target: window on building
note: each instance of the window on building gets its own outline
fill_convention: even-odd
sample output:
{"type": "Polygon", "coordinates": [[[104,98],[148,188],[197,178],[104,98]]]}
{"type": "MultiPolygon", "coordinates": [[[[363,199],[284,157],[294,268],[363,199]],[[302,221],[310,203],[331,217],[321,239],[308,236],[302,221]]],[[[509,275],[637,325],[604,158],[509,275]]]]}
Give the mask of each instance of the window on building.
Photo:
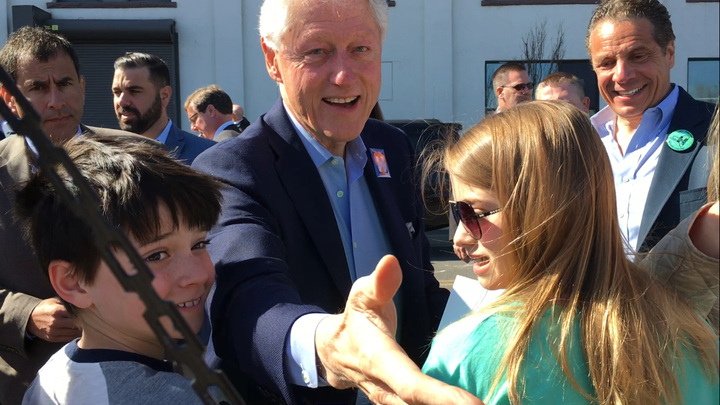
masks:
{"type": "Polygon", "coordinates": [[[55,0],[55,2],[60,3],[86,3],[111,2],[115,3],[120,2],[136,2],[155,3],[172,2],[175,0],[110,0],[112,1],[104,0],[55,0]]]}
{"type": "Polygon", "coordinates": [[[696,99],[713,103],[717,103],[720,92],[720,59],[716,58],[711,58],[696,59],[692,58],[688,60],[688,70],[687,91],[696,99]]]}
{"type": "MultiPolygon", "coordinates": [[[[591,115],[598,111],[599,107],[599,93],[597,83],[597,78],[588,60],[562,60],[555,64],[548,61],[543,61],[535,62],[538,66],[536,77],[530,77],[534,84],[538,84],[548,74],[560,71],[573,74],[581,80],[584,86],[585,95],[590,98],[590,113],[591,115]]],[[[497,109],[497,100],[492,83],[492,76],[499,67],[509,61],[486,61],[485,94],[486,112],[491,112],[497,109]]]]}

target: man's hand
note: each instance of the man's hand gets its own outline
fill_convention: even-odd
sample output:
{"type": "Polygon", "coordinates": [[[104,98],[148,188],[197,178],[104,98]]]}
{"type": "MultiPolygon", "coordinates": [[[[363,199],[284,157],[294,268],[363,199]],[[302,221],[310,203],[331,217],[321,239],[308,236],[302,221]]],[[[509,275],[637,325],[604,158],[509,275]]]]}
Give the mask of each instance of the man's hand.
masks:
{"type": "Polygon", "coordinates": [[[392,298],[402,282],[402,273],[396,258],[386,255],[379,263],[372,275],[358,279],[353,286],[344,313],[325,318],[318,326],[316,333],[316,346],[318,358],[326,372],[325,378],[334,388],[360,387],[374,404],[391,405],[417,404],[422,405],[482,405],[481,401],[463,390],[448,385],[427,376],[410,360],[394,339],[397,322],[395,309],[392,298]]]}
{"type": "Polygon", "coordinates": [[[27,327],[28,332],[41,339],[51,342],[68,342],[80,336],[81,330],[74,325],[72,319],[60,300],[57,298],[51,298],[42,301],[36,306],[31,314],[27,327]]]}

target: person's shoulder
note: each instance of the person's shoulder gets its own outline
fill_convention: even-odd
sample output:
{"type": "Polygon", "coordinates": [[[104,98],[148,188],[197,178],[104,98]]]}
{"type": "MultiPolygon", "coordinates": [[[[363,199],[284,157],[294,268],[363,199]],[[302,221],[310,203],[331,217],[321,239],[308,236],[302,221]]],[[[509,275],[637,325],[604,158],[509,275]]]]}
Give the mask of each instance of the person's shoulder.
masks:
{"type": "Polygon", "coordinates": [[[0,140],[0,166],[6,165],[8,161],[14,159],[18,156],[23,155],[24,157],[25,150],[25,146],[24,137],[15,135],[0,140]]]}
{"type": "Polygon", "coordinates": [[[114,398],[113,405],[126,405],[141,403],[149,403],[161,405],[174,405],[179,403],[193,405],[203,403],[190,384],[190,380],[175,372],[158,370],[141,363],[129,361],[100,362],[107,384],[107,391],[110,398],[114,398]]]}
{"type": "Polygon", "coordinates": [[[109,128],[93,126],[88,126],[82,125],[81,129],[90,133],[103,136],[134,136],[136,137],[141,135],[134,134],[123,130],[109,128]]]}
{"type": "Polygon", "coordinates": [[[715,105],[711,103],[701,100],[696,99],[681,87],[679,87],[678,105],[686,105],[691,108],[695,109],[702,115],[705,120],[710,120],[714,111],[715,105]]]}
{"type": "Polygon", "coordinates": [[[394,141],[402,140],[407,138],[406,133],[394,126],[388,123],[371,118],[367,121],[363,131],[363,137],[379,138],[383,138],[387,140],[394,141]]]}

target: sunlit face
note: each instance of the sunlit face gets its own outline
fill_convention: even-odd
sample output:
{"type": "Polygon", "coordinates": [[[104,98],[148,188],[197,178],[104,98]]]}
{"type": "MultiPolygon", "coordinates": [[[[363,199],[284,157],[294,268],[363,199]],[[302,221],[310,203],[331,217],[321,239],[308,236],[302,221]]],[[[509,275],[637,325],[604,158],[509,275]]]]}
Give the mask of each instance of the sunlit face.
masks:
{"type": "Polygon", "coordinates": [[[536,100],[556,100],[567,101],[586,113],[589,113],[589,99],[585,98],[581,98],[579,94],[573,89],[571,84],[565,83],[548,85],[537,88],[536,100]]]}
{"type": "MultiPolygon", "coordinates": [[[[204,304],[214,280],[214,267],[206,248],[206,231],[189,229],[182,221],[178,229],[173,228],[170,214],[163,204],[160,208],[162,228],[156,241],[140,246],[131,238],[136,248],[154,275],[152,285],[160,298],[174,303],[190,327],[195,333],[199,332],[204,320],[204,304]]],[[[91,285],[80,284],[87,293],[92,306],[83,309],[81,317],[87,316],[86,311],[92,311],[103,324],[93,323],[93,327],[118,341],[135,341],[156,342],[157,339],[143,317],[145,306],[135,293],[126,293],[107,265],[103,262],[97,273],[95,280],[91,285]]],[[[123,268],[132,268],[126,255],[118,253],[118,259],[123,268]]],[[[163,325],[173,338],[181,338],[180,334],[168,323],[163,322],[163,325]]]]}
{"type": "Polygon", "coordinates": [[[671,90],[670,70],[674,65],[674,40],[669,43],[665,55],[653,37],[653,26],[647,19],[617,21],[608,21],[598,24],[591,33],[590,42],[591,62],[597,75],[599,90],[609,107],[620,117],[627,119],[641,119],[644,111],[659,104],[671,90]]]}
{"type": "Polygon", "coordinates": [[[210,132],[210,129],[207,120],[207,110],[204,112],[199,112],[194,105],[190,105],[186,110],[190,123],[190,129],[193,131],[198,133],[201,137],[209,139],[214,139],[215,131],[210,132]]]}
{"type": "Polygon", "coordinates": [[[160,119],[167,104],[163,104],[163,94],[150,79],[150,74],[148,68],[117,69],[114,74],[112,88],[114,109],[121,129],[138,134],[144,134],[160,119]]]}
{"type": "Polygon", "coordinates": [[[525,87],[519,91],[511,87],[520,84],[531,83],[527,71],[511,71],[507,73],[507,78],[502,88],[496,89],[497,93],[498,105],[501,111],[511,108],[520,103],[532,100],[532,90],[525,87]]]}
{"type": "Polygon", "coordinates": [[[303,25],[293,27],[283,36],[279,50],[272,50],[263,43],[268,73],[279,84],[284,103],[302,126],[333,154],[342,156],[345,144],[359,136],[378,98],[381,85],[381,56],[382,46],[380,29],[367,2],[343,2],[337,5],[330,2],[311,2],[298,13],[297,20],[303,25]]]}
{"type": "MultiPolygon", "coordinates": [[[[473,264],[473,270],[478,277],[480,284],[485,288],[490,290],[507,288],[512,276],[509,272],[503,269],[509,267],[503,265],[499,257],[505,245],[502,239],[503,235],[503,211],[479,219],[480,226],[482,231],[482,238],[478,240],[474,239],[462,224],[458,225],[453,241],[456,246],[464,248],[471,259],[473,264]]],[[[457,201],[462,201],[471,205],[477,214],[491,211],[501,207],[496,195],[492,191],[471,186],[459,180],[455,176],[451,176],[453,199],[457,201]]]]}
{"type": "MultiPolygon", "coordinates": [[[[41,62],[35,59],[31,59],[19,62],[16,81],[21,91],[41,117],[41,129],[56,143],[65,141],[76,135],[83,113],[85,91],[83,78],[78,76],[72,60],[66,53],[61,53],[45,62],[41,62]]],[[[19,109],[14,100],[7,92],[3,90],[3,98],[19,117],[24,117],[25,113],[19,109]]]]}

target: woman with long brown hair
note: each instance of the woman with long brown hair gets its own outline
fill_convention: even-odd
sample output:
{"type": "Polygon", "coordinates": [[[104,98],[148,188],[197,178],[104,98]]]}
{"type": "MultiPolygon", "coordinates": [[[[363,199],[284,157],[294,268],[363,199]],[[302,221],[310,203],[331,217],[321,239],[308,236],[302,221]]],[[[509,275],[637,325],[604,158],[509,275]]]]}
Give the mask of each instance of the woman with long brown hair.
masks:
{"type": "Polygon", "coordinates": [[[496,302],[469,315],[437,334],[424,369],[428,375],[470,391],[488,404],[675,404],[718,403],[720,399],[718,380],[718,338],[701,314],[647,271],[627,259],[618,225],[612,172],[605,149],[586,116],[570,104],[559,102],[530,102],[483,120],[444,151],[442,162],[452,181],[453,209],[464,227],[455,238],[468,252],[481,285],[487,289],[507,289],[496,302]]]}

